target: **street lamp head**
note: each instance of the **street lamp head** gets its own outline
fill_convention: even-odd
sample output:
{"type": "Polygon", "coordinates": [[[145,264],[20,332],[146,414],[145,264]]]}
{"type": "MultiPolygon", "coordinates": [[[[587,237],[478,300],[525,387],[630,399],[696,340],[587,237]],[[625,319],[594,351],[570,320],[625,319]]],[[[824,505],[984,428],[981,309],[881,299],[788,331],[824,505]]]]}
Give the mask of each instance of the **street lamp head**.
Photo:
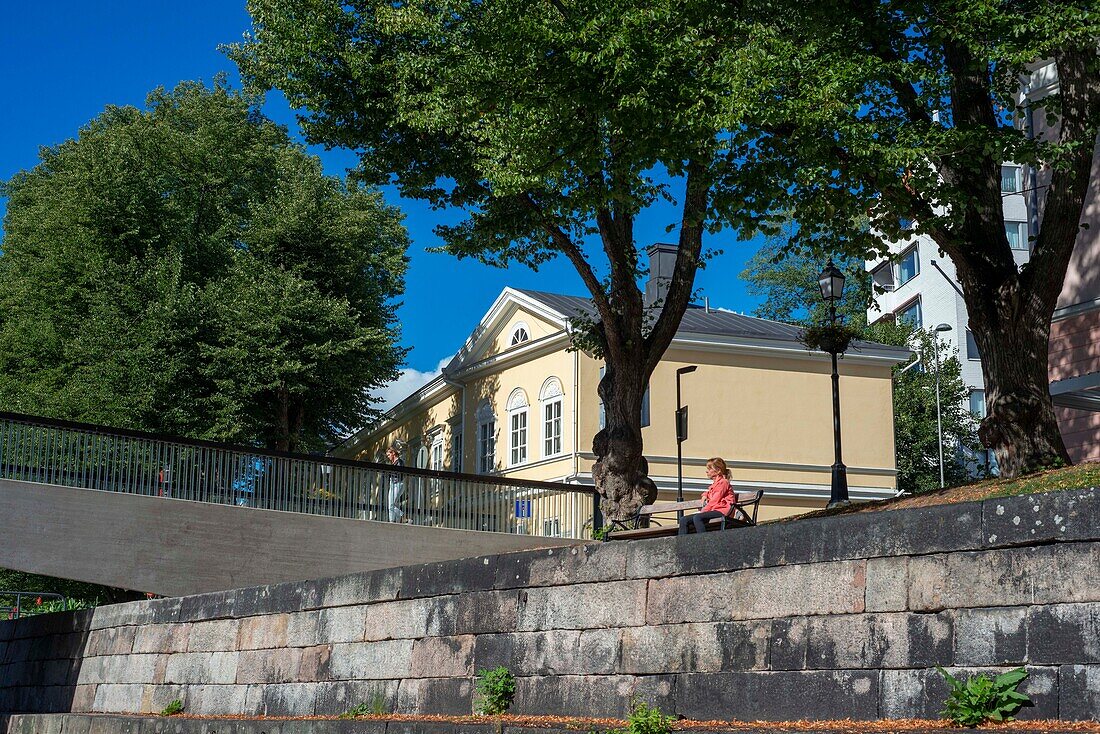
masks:
{"type": "Polygon", "coordinates": [[[677,375],[681,375],[691,373],[698,369],[698,365],[692,365],[679,368],[675,371],[677,375]]]}
{"type": "Polygon", "coordinates": [[[935,327],[935,332],[945,332],[952,331],[953,327],[949,324],[945,323],[941,323],[935,327]]]}
{"type": "Polygon", "coordinates": [[[830,259],[824,269],[819,276],[819,284],[823,298],[827,302],[833,302],[837,301],[842,297],[845,281],[845,277],[830,259]]]}

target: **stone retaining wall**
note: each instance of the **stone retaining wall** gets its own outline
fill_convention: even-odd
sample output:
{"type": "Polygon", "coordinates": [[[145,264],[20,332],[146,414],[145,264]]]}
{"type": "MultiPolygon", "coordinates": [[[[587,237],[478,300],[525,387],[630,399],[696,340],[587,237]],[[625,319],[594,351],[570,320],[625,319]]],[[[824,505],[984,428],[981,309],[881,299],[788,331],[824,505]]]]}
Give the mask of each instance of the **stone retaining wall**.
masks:
{"type": "Polygon", "coordinates": [[[47,615],[0,625],[0,711],[151,712],[179,697],[192,714],[333,715],[378,698],[390,712],[469,713],[476,670],[506,664],[518,677],[515,713],[622,716],[634,695],[693,719],[937,717],[947,690],[933,666],[969,672],[1026,665],[1031,675],[1023,687],[1036,704],[1025,717],[1100,719],[1100,491],[1093,489],[916,509],[853,514],[696,536],[524,552],[392,569],[330,579],[104,607],[86,613],[47,615]]]}
{"type": "MultiPolygon", "coordinates": [[[[579,734],[592,729],[571,727],[549,728],[533,725],[520,725],[509,720],[498,723],[494,720],[473,723],[442,721],[392,720],[365,718],[354,720],[322,719],[282,719],[194,718],[93,714],[16,714],[9,717],[0,715],[0,734],[349,734],[579,734]]],[[[790,734],[791,729],[764,724],[746,728],[680,730],[702,734],[790,734]]],[[[1014,728],[1011,734],[1081,734],[1068,726],[1064,729],[1044,727],[1031,729],[1014,728]]],[[[959,734],[959,728],[938,727],[911,731],[911,734],[959,734]]],[[[851,726],[842,728],[815,728],[812,734],[851,734],[851,726]]]]}

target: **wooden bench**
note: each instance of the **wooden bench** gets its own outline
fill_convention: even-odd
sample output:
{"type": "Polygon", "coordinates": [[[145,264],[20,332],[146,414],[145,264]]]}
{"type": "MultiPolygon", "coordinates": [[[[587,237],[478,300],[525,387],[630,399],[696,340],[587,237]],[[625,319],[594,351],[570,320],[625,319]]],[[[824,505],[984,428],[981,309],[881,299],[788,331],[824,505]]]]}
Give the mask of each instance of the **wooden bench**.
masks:
{"type": "MultiPolygon", "coordinates": [[[[610,531],[606,536],[608,540],[635,539],[677,535],[679,528],[678,524],[642,527],[643,520],[654,515],[680,511],[691,513],[701,510],[703,504],[702,500],[684,501],[686,502],[662,503],[642,506],[634,518],[628,522],[612,521],[616,529],[610,531]]],[[[756,526],[757,522],[757,513],[763,490],[738,494],[738,500],[726,517],[709,520],[706,525],[708,531],[729,528],[756,526]]],[[[695,531],[689,528],[689,532],[695,531]]]]}

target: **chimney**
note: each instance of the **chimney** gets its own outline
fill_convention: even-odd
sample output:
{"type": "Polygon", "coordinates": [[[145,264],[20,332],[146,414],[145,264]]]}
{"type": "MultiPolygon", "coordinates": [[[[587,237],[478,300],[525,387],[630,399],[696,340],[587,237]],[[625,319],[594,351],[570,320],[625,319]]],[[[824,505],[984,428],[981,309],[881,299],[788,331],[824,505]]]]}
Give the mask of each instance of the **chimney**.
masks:
{"type": "Polygon", "coordinates": [[[656,243],[649,246],[646,251],[649,257],[649,277],[646,283],[643,301],[646,307],[652,307],[658,304],[662,305],[669,289],[673,276],[678,249],[678,245],[666,243],[656,243]]]}

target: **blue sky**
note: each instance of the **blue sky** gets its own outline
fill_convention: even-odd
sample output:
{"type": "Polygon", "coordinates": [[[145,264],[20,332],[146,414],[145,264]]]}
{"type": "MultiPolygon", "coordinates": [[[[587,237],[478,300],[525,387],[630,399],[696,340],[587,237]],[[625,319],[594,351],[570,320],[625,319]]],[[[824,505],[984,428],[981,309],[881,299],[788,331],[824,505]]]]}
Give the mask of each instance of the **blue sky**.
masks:
{"type": "MultiPolygon", "coordinates": [[[[148,92],[158,86],[171,87],[185,79],[209,80],[222,70],[236,83],[235,66],[217,50],[219,44],[236,41],[251,24],[242,0],[197,0],[187,3],[132,0],[107,0],[97,3],[63,1],[44,4],[6,2],[0,32],[0,99],[5,100],[5,112],[0,117],[0,180],[36,164],[38,147],[56,144],[76,135],[79,128],[110,104],[142,105],[148,92]]],[[[387,200],[403,209],[412,240],[406,292],[399,310],[403,344],[411,348],[407,369],[387,397],[412,389],[435,372],[441,360],[454,353],[501,290],[507,285],[583,295],[585,288],[564,259],[547,264],[537,274],[517,265],[504,271],[425,250],[439,243],[432,230],[437,224],[457,220],[459,213],[436,212],[420,202],[401,199],[394,189],[385,190],[387,200]]],[[[748,312],[756,305],[738,275],[756,247],[751,243],[739,243],[732,232],[708,239],[708,246],[725,250],[698,275],[697,284],[713,305],[748,312]]],[[[675,217],[668,208],[646,212],[635,229],[640,246],[656,241],[676,241],[664,229],[675,217]]],[[[329,174],[342,175],[356,161],[350,152],[315,149],[329,174]]],[[[263,111],[296,133],[295,115],[278,95],[271,95],[263,111]]]]}

